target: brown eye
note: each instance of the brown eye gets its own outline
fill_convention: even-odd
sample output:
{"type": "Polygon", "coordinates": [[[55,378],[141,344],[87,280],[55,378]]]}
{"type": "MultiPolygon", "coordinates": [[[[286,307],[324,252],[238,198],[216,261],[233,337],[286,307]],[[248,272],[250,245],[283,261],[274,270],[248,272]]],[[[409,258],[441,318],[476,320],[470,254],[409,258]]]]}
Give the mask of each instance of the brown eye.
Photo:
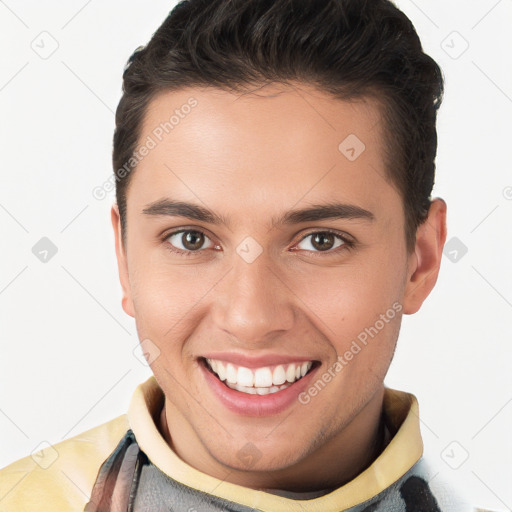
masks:
{"type": "Polygon", "coordinates": [[[335,242],[335,236],[329,233],[318,233],[313,235],[311,242],[313,247],[317,249],[322,251],[324,250],[328,250],[332,248],[335,242]]]}
{"type": "Polygon", "coordinates": [[[184,251],[197,252],[204,247],[205,240],[210,240],[205,234],[200,231],[194,230],[181,230],[169,235],[166,240],[175,248],[180,251],[184,251]]]}
{"type": "Polygon", "coordinates": [[[347,244],[347,242],[339,235],[329,232],[315,232],[307,235],[302,239],[298,246],[299,248],[306,250],[312,250],[315,252],[325,252],[329,251],[333,252],[332,250],[347,244]],[[300,247],[300,244],[304,244],[306,246],[300,247]],[[308,239],[312,239],[309,242],[308,239]]]}

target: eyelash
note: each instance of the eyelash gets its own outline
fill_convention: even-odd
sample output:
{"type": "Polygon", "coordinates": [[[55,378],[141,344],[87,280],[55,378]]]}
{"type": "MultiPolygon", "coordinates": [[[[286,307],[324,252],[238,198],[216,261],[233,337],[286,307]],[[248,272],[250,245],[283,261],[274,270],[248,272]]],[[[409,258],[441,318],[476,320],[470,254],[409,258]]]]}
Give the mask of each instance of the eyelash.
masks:
{"type": "MultiPolygon", "coordinates": [[[[326,234],[324,233],[332,234],[339,238],[343,243],[342,245],[336,248],[325,251],[306,251],[312,253],[315,257],[325,255],[325,254],[330,255],[337,254],[345,250],[350,250],[354,248],[355,242],[340,234],[339,232],[327,228],[321,230],[309,232],[301,238],[297,244],[299,244],[309,236],[317,234],[326,234]]],[[[185,251],[176,248],[169,243],[168,240],[171,236],[181,233],[193,232],[194,233],[200,233],[211,240],[206,233],[199,229],[179,229],[167,233],[162,237],[162,241],[167,249],[168,250],[173,253],[185,257],[190,257],[202,251],[203,249],[195,251],[185,251]]]]}

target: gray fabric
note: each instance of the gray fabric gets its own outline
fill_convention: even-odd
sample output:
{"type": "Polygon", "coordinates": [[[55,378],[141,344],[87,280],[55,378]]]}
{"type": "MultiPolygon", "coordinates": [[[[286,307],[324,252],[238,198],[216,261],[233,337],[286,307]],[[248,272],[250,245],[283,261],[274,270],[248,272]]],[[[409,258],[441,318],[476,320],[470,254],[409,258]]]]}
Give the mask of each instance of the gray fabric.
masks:
{"type": "Polygon", "coordinates": [[[145,512],[149,511],[162,512],[176,511],[183,512],[251,512],[255,509],[231,502],[190,488],[170,478],[150,463],[143,467],[140,477],[138,489],[133,510],[135,512],[145,512]]]}
{"type": "MultiPolygon", "coordinates": [[[[208,493],[201,492],[176,481],[157,468],[140,449],[132,431],[129,429],[116,448],[101,466],[91,494],[91,499],[84,510],[88,512],[250,512],[259,510],[223,499],[208,493]]],[[[464,512],[472,510],[453,498],[453,494],[448,487],[444,488],[422,459],[396,482],[381,493],[364,503],[338,512],[464,512]]],[[[290,512],[301,511],[301,503],[309,500],[293,500],[290,512]]]]}
{"type": "MultiPolygon", "coordinates": [[[[250,512],[258,510],[249,507],[228,501],[190,488],[170,478],[150,463],[143,467],[134,508],[134,512],[156,511],[161,512],[250,512]]],[[[347,512],[442,512],[426,481],[420,477],[414,474],[414,468],[391,487],[371,500],[361,505],[348,509],[347,512]]],[[[300,500],[297,500],[297,506],[295,510],[300,511],[300,500]]]]}

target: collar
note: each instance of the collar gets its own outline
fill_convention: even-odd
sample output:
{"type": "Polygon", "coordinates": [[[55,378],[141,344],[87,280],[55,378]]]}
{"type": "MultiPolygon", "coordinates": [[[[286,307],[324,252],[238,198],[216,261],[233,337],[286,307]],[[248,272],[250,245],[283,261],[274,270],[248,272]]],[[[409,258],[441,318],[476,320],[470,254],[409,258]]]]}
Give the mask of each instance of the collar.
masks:
{"type": "MultiPolygon", "coordinates": [[[[388,428],[394,435],[380,455],[369,467],[348,483],[324,496],[300,502],[302,512],[336,512],[343,508],[349,508],[369,500],[391,485],[406,473],[422,457],[423,445],[420,432],[418,403],[414,395],[386,387],[383,406],[388,428]]],[[[171,478],[196,490],[267,512],[288,512],[298,501],[285,497],[244,487],[215,478],[194,468],[179,458],[166,442],[157,428],[158,417],[164,404],[164,395],[154,376],[137,387],[133,394],[128,413],[128,421],[139,445],[154,465],[171,478]]]]}

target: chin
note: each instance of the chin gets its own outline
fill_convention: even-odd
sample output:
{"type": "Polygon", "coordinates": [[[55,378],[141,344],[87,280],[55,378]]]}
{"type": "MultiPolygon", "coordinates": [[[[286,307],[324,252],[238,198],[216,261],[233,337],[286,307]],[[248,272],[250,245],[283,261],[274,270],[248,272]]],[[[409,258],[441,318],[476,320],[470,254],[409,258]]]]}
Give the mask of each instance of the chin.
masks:
{"type": "Polygon", "coordinates": [[[266,442],[264,446],[257,442],[252,442],[245,439],[233,440],[225,447],[220,446],[217,442],[214,449],[210,451],[211,455],[221,464],[231,470],[246,472],[271,472],[284,470],[300,462],[303,457],[303,444],[300,450],[296,449],[288,445],[285,450],[281,449],[283,443],[272,443],[266,442]],[[238,449],[233,450],[238,445],[238,449]]]}

